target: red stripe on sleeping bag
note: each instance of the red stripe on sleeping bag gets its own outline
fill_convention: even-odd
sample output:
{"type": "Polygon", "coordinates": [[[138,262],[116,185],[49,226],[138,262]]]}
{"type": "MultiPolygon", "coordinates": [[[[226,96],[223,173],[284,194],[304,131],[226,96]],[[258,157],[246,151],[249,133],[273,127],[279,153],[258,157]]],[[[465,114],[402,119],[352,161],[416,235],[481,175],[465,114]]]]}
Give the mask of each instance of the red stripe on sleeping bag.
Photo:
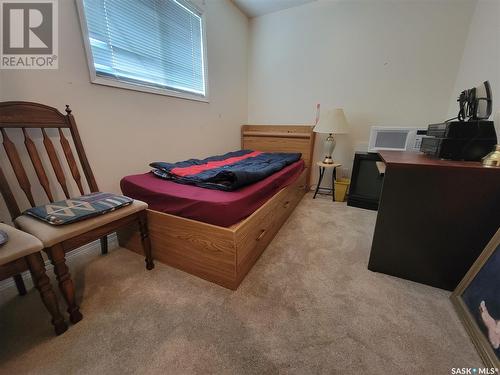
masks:
{"type": "Polygon", "coordinates": [[[254,151],[252,152],[241,156],[235,157],[231,157],[227,159],[218,161],[212,161],[201,165],[197,165],[186,167],[173,168],[171,171],[173,174],[184,177],[184,176],[197,174],[202,172],[208,170],[220,167],[238,162],[242,160],[258,156],[264,152],[258,151],[254,151]]]}

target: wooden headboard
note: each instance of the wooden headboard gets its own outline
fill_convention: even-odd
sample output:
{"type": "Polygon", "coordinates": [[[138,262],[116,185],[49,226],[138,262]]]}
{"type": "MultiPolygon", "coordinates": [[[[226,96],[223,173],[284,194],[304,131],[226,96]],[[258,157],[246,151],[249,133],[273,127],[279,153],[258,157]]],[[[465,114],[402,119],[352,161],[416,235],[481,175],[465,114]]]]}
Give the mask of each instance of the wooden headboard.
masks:
{"type": "Polygon", "coordinates": [[[241,145],[242,149],[248,149],[271,152],[300,152],[307,168],[307,179],[309,187],[311,183],[310,178],[315,138],[315,134],[312,130],[314,126],[286,125],[243,125],[241,129],[241,145]]]}

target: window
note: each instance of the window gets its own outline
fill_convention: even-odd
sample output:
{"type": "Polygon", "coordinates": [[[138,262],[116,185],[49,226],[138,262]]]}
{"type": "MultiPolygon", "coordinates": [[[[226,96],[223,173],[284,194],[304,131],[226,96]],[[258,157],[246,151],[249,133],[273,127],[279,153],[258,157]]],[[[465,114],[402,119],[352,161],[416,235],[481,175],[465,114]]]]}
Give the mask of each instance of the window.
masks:
{"type": "Polygon", "coordinates": [[[204,43],[204,26],[201,12],[185,0],[79,0],[79,8],[92,82],[102,84],[156,93],[207,101],[206,69],[204,43]]]}

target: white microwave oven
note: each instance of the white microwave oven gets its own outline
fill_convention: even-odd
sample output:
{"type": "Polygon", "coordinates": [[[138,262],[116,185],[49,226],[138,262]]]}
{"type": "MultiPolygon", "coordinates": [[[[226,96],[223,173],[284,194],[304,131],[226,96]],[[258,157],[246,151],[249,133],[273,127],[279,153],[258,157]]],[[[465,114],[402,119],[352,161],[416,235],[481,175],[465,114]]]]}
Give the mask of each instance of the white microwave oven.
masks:
{"type": "Polygon", "coordinates": [[[372,126],[371,128],[368,149],[369,152],[375,152],[387,150],[392,151],[409,151],[416,152],[420,151],[420,145],[427,132],[427,128],[404,127],[372,126]]]}

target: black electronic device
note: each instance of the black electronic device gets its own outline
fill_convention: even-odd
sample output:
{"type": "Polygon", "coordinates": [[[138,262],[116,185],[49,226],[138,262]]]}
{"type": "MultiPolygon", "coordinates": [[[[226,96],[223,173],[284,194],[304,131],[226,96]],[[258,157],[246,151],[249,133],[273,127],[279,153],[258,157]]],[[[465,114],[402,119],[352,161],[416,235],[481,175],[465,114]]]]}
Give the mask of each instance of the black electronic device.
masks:
{"type": "Polygon", "coordinates": [[[457,101],[459,102],[459,112],[457,117],[459,121],[465,121],[469,119],[473,121],[478,120],[484,120],[488,119],[492,112],[492,96],[491,87],[488,81],[485,81],[484,83],[476,87],[462,91],[457,101]]]}
{"type": "Polygon", "coordinates": [[[375,163],[382,160],[381,159],[378,153],[372,153],[356,152],[355,154],[352,172],[351,181],[347,203],[348,206],[363,208],[377,211],[383,183],[384,176],[381,175],[375,163]]]}
{"type": "Polygon", "coordinates": [[[451,121],[451,119],[446,122],[437,124],[431,124],[428,126],[427,135],[422,141],[420,151],[438,158],[456,160],[478,161],[490,152],[491,152],[497,143],[497,137],[493,121],[487,121],[492,111],[492,95],[489,83],[486,81],[482,85],[462,92],[458,99],[460,109],[457,117],[458,121],[451,121]]]}

